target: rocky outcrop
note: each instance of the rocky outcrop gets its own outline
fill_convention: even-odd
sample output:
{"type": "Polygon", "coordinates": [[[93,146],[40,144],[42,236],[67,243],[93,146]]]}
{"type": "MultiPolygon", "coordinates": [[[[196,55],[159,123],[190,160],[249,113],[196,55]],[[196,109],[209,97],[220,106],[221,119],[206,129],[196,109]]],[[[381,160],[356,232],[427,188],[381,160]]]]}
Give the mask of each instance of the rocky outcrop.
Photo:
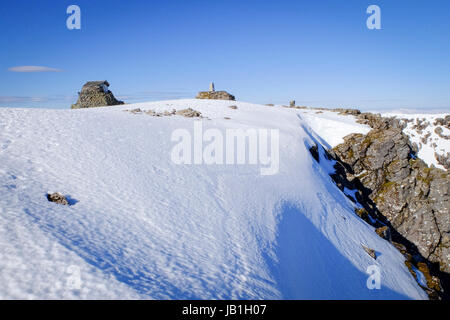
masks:
{"type": "Polygon", "coordinates": [[[106,81],[89,81],[83,85],[81,92],[79,92],[79,96],[77,102],[71,106],[72,109],[87,108],[105,106],[120,105],[125,103],[116,99],[112,93],[108,88],[110,84],[106,81]]]}
{"type": "MultiPolygon", "coordinates": [[[[442,297],[449,299],[450,285],[450,195],[449,191],[450,177],[447,171],[428,166],[416,156],[417,148],[402,131],[405,121],[394,118],[385,118],[375,114],[333,110],[340,113],[356,115],[358,122],[370,125],[373,129],[367,134],[352,134],[345,137],[343,143],[326,152],[326,157],[335,160],[335,173],[330,175],[342,192],[346,189],[356,191],[349,198],[361,207],[354,212],[362,219],[376,228],[376,233],[397,247],[405,255],[405,263],[417,280],[416,270],[422,271],[427,280],[427,288],[424,288],[432,299],[442,297]]],[[[319,162],[318,148],[314,145],[310,150],[313,157],[319,162]]]]}
{"type": "Polygon", "coordinates": [[[366,135],[354,134],[347,136],[344,143],[332,149],[338,158],[351,169],[347,175],[350,181],[356,178],[365,189],[368,197],[375,203],[377,208],[398,232],[415,245],[421,255],[430,261],[439,263],[441,271],[450,272],[450,198],[449,187],[450,177],[448,173],[436,168],[430,168],[421,160],[414,156],[415,152],[408,139],[398,127],[387,129],[374,129],[366,135]]]}
{"type": "MultiPolygon", "coordinates": [[[[351,114],[357,116],[357,122],[363,124],[369,125],[372,129],[379,129],[398,128],[403,129],[405,125],[400,123],[398,119],[394,117],[386,118],[388,117],[383,117],[379,114],[375,114],[366,112],[361,114],[357,109],[355,113],[346,112],[341,114],[351,114]]],[[[354,109],[346,109],[349,110],[356,110],[354,109]]]]}
{"type": "Polygon", "coordinates": [[[375,229],[375,231],[379,236],[388,241],[392,241],[391,232],[388,226],[383,226],[375,229]]]}
{"type": "Polygon", "coordinates": [[[200,91],[196,97],[196,99],[206,99],[225,100],[235,100],[235,96],[232,95],[225,91],[202,91],[201,93],[200,91]]]}
{"type": "Polygon", "coordinates": [[[215,91],[215,88],[214,83],[210,83],[209,87],[209,91],[202,91],[197,94],[196,99],[206,99],[225,100],[235,100],[234,96],[225,91],[215,91]]]}

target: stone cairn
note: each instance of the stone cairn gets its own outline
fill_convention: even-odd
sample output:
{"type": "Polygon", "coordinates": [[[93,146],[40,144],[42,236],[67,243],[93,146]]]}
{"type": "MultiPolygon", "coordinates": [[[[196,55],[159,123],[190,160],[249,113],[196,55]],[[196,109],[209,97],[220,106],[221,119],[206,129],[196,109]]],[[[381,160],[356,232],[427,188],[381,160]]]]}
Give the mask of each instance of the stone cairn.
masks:
{"type": "Polygon", "coordinates": [[[89,81],[84,84],[78,98],[77,102],[71,106],[71,109],[86,108],[105,106],[120,105],[125,103],[116,99],[112,93],[108,88],[110,84],[106,81],[89,81]]]}
{"type": "Polygon", "coordinates": [[[235,100],[234,96],[225,91],[215,91],[214,83],[212,81],[209,86],[209,91],[202,91],[197,94],[196,99],[207,99],[226,100],[235,100]]]}

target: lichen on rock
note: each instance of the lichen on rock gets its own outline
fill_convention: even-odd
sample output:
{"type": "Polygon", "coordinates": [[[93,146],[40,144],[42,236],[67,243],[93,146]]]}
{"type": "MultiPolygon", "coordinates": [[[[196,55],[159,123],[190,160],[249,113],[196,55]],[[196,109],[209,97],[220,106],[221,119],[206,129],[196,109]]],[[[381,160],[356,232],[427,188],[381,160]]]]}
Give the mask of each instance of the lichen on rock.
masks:
{"type": "MultiPolygon", "coordinates": [[[[376,233],[388,241],[402,246],[403,253],[411,265],[417,268],[419,263],[425,264],[435,282],[441,279],[443,283],[442,287],[449,289],[450,257],[450,195],[449,191],[450,179],[449,172],[433,167],[428,167],[422,159],[417,158],[417,148],[402,131],[404,125],[397,119],[383,117],[369,113],[357,114],[358,122],[370,125],[373,129],[366,134],[350,134],[344,138],[344,143],[326,151],[326,156],[335,160],[335,173],[330,175],[340,189],[358,190],[354,193],[357,201],[363,208],[355,209],[355,213],[368,223],[375,227],[376,233]]],[[[444,294],[439,285],[430,286],[429,296],[434,297],[444,294]]],[[[318,162],[317,147],[311,147],[310,152],[318,162]]],[[[416,124],[422,128],[427,125],[423,120],[416,124]]]]}
{"type": "Polygon", "coordinates": [[[89,81],[83,85],[81,92],[79,94],[77,102],[71,106],[71,109],[90,108],[95,107],[106,106],[121,105],[125,103],[116,99],[112,93],[108,88],[110,84],[106,81],[89,81]]]}
{"type": "Polygon", "coordinates": [[[202,91],[201,93],[200,91],[196,97],[196,99],[207,99],[226,100],[235,100],[235,96],[232,95],[225,91],[202,91]]]}

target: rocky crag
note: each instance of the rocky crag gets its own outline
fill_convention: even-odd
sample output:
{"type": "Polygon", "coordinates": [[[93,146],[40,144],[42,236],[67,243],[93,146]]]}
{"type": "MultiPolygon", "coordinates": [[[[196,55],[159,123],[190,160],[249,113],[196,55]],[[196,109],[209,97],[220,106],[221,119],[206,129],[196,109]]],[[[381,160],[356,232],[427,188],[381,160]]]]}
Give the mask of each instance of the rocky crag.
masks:
{"type": "Polygon", "coordinates": [[[208,99],[227,100],[235,100],[235,97],[227,92],[225,91],[202,91],[204,92],[199,92],[197,96],[196,95],[196,99],[208,99]]]}
{"type": "MultiPolygon", "coordinates": [[[[352,134],[344,138],[343,143],[325,152],[328,158],[336,161],[335,167],[336,172],[331,176],[341,190],[356,190],[355,194],[347,196],[361,208],[355,211],[364,220],[375,227],[378,234],[395,245],[405,256],[406,264],[417,280],[417,269],[424,274],[428,284],[425,288],[431,298],[449,298],[450,284],[449,280],[450,266],[450,196],[449,191],[450,177],[447,171],[428,166],[416,156],[417,148],[402,131],[405,125],[401,120],[394,118],[385,118],[378,115],[351,109],[336,109],[332,111],[356,116],[358,122],[367,124],[373,129],[367,134],[352,134]]],[[[316,160],[319,159],[317,146],[310,150],[316,160]]]]}
{"type": "Polygon", "coordinates": [[[235,100],[235,96],[232,95],[225,91],[215,91],[214,84],[215,83],[211,83],[209,87],[209,91],[202,91],[197,94],[196,99],[207,99],[226,100],[235,100]]]}
{"type": "Polygon", "coordinates": [[[89,81],[83,85],[81,92],[79,92],[79,96],[77,102],[71,106],[72,109],[87,108],[105,106],[120,105],[125,103],[116,99],[112,93],[108,88],[110,84],[106,81],[89,81]]]}

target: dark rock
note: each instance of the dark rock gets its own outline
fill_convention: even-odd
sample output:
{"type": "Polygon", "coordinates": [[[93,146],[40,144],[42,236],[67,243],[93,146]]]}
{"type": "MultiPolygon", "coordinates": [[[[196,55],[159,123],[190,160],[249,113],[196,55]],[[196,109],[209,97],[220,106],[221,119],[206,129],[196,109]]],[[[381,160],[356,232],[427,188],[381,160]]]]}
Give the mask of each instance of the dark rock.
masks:
{"type": "Polygon", "coordinates": [[[422,263],[424,262],[419,262],[417,265],[417,269],[424,275],[427,283],[427,287],[436,291],[440,291],[441,289],[441,284],[438,278],[435,277],[430,274],[430,271],[427,265],[428,264],[422,263]]]}
{"type": "Polygon", "coordinates": [[[358,208],[360,209],[355,209],[355,213],[363,220],[370,224],[371,224],[371,219],[369,218],[369,214],[367,210],[364,208],[358,208]]]}
{"type": "Polygon", "coordinates": [[[47,199],[48,201],[63,205],[69,205],[69,203],[65,196],[57,192],[56,193],[48,194],[47,195],[47,199]]]}
{"type": "Polygon", "coordinates": [[[384,226],[382,227],[376,228],[376,232],[379,236],[388,241],[391,241],[391,234],[390,230],[388,226],[384,226]]]}
{"type": "MultiPolygon", "coordinates": [[[[318,162],[319,162],[319,157],[318,148],[315,144],[315,146],[311,147],[309,150],[313,158],[318,162]]],[[[343,190],[342,188],[341,190],[343,190]]]]}
{"type": "Polygon", "coordinates": [[[366,252],[367,253],[374,259],[376,259],[377,258],[375,250],[372,249],[367,247],[367,246],[362,245],[363,248],[366,252]]]}
{"type": "Polygon", "coordinates": [[[408,251],[405,245],[398,243],[394,241],[392,243],[396,248],[399,251],[404,255],[407,255],[408,253],[408,251]]]}

